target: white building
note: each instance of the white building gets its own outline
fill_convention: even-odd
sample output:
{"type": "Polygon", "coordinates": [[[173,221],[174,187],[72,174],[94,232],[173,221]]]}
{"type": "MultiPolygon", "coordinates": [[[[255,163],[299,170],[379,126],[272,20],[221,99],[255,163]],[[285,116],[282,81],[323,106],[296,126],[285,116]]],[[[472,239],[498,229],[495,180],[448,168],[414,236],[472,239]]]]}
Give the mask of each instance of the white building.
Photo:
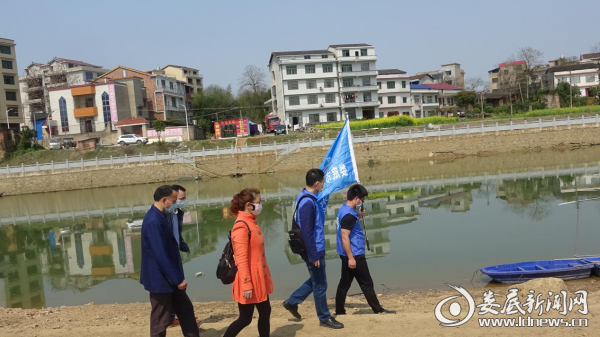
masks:
{"type": "Polygon", "coordinates": [[[554,87],[556,87],[559,83],[566,82],[571,84],[579,88],[582,96],[590,96],[590,88],[599,86],[599,78],[598,74],[600,70],[598,63],[583,63],[571,66],[559,67],[566,70],[554,72],[554,87]]]}
{"type": "Polygon", "coordinates": [[[343,112],[348,112],[350,119],[375,118],[379,117],[379,105],[376,81],[377,72],[376,67],[376,56],[374,47],[366,44],[352,44],[348,45],[332,45],[326,50],[293,51],[285,52],[272,52],[269,64],[271,91],[271,98],[266,104],[286,123],[293,126],[331,122],[343,120],[343,112]]]}
{"type": "Polygon", "coordinates": [[[378,94],[380,104],[379,109],[380,118],[394,115],[411,115],[412,108],[410,87],[410,83],[409,77],[406,72],[398,69],[380,69],[377,76],[378,94]]]}
{"type": "Polygon", "coordinates": [[[438,101],[438,90],[432,88],[426,85],[411,85],[412,116],[417,118],[433,116],[437,116],[440,105],[438,101]]]}

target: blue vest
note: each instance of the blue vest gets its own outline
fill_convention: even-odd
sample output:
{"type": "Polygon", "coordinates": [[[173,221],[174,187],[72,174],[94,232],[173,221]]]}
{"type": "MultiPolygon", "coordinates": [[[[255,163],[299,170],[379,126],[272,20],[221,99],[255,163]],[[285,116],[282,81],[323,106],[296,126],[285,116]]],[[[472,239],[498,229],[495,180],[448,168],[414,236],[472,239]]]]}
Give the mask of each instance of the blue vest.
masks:
{"type": "Polygon", "coordinates": [[[363,230],[359,220],[357,212],[351,207],[346,204],[344,204],[340,209],[338,213],[337,222],[337,251],[339,255],[345,256],[347,255],[343,247],[342,237],[341,230],[341,221],[346,215],[350,214],[356,218],[356,223],[352,229],[349,236],[351,247],[352,254],[356,256],[365,254],[365,239],[363,230]]]}
{"type": "MultiPolygon", "coordinates": [[[[299,209],[306,203],[313,203],[316,207],[315,221],[314,232],[314,239],[316,247],[317,252],[324,252],[326,247],[325,246],[325,240],[324,225],[323,216],[324,212],[317,201],[317,197],[312,193],[304,189],[303,189],[296,199],[297,208],[299,209]],[[303,198],[299,205],[298,202],[303,196],[308,196],[303,198]]],[[[296,221],[302,229],[302,223],[299,214],[296,215],[296,221]]]]}

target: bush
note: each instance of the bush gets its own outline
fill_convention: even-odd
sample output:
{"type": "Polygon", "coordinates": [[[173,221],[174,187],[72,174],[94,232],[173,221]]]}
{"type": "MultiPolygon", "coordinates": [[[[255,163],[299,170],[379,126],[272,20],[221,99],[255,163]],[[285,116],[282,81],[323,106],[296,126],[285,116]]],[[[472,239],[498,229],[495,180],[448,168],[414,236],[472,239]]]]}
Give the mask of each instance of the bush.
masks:
{"type": "MultiPolygon", "coordinates": [[[[437,117],[415,118],[408,116],[394,116],[390,117],[376,119],[351,121],[350,126],[352,130],[361,130],[373,128],[385,128],[409,126],[418,126],[430,124],[435,124],[454,123],[458,121],[458,118],[437,117]]],[[[324,124],[315,126],[318,128],[342,128],[345,122],[338,122],[336,123],[324,124]]]]}

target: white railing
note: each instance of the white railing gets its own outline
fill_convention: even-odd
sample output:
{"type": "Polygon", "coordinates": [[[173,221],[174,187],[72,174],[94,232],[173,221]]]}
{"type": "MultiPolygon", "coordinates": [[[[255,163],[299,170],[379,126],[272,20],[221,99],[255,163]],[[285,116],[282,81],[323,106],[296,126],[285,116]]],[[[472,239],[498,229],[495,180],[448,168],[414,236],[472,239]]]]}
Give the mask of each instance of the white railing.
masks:
{"type": "MultiPolygon", "coordinates": [[[[214,149],[190,150],[186,152],[169,151],[169,153],[143,155],[143,154],[119,157],[73,161],[42,163],[37,163],[33,165],[9,166],[0,167],[0,175],[15,174],[22,174],[30,172],[51,171],[65,169],[80,169],[111,165],[117,165],[140,164],[166,160],[182,163],[193,163],[195,157],[202,157],[248,153],[254,153],[266,151],[275,151],[281,155],[289,154],[299,148],[308,148],[316,146],[325,147],[329,146],[333,143],[333,139],[313,139],[283,143],[263,144],[241,147],[232,147],[222,148],[218,146],[214,149]]],[[[472,123],[465,125],[440,125],[433,129],[425,129],[415,132],[411,129],[407,132],[399,132],[395,131],[386,133],[382,131],[377,134],[368,134],[354,137],[354,143],[380,142],[398,140],[409,140],[422,138],[461,135],[542,128],[600,123],[600,118],[597,113],[595,116],[581,116],[581,118],[572,118],[568,116],[562,119],[555,118],[544,120],[540,118],[536,121],[525,121],[521,123],[515,123],[511,121],[501,124],[497,122],[492,125],[486,125],[482,122],[480,126],[471,126],[472,123]]]]}

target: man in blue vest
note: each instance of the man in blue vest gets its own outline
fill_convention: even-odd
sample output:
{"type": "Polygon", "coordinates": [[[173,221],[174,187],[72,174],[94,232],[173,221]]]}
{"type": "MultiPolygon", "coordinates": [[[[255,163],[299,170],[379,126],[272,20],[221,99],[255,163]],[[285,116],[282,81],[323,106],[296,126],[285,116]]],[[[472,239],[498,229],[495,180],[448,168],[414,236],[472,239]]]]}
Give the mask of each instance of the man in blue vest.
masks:
{"type": "Polygon", "coordinates": [[[295,291],[287,300],[283,302],[283,306],[297,319],[302,319],[298,311],[298,306],[313,292],[315,306],[321,326],[339,330],[345,326],[336,320],[331,315],[327,305],[327,281],[325,269],[325,238],[323,226],[321,219],[323,215],[317,203],[317,194],[323,189],[325,181],[325,176],[323,171],[319,169],[312,169],[307,172],[306,179],[306,188],[303,189],[296,199],[297,211],[297,222],[301,229],[301,236],[306,250],[301,255],[308,268],[310,278],[295,291]]]}
{"type": "Polygon", "coordinates": [[[395,314],[395,311],[384,309],[380,304],[374,289],[374,285],[369,271],[365,254],[365,236],[361,225],[360,220],[364,215],[362,208],[365,198],[369,195],[365,187],[359,184],[355,184],[348,189],[347,196],[347,202],[339,209],[337,220],[337,251],[342,261],[341,279],[337,289],[336,298],[336,315],[346,315],[345,304],[347,294],[355,277],[369,305],[375,313],[395,314]],[[362,210],[359,216],[357,210],[362,210]]]}
{"type": "Polygon", "coordinates": [[[199,330],[195,319],[193,305],[185,291],[188,286],[184,276],[183,267],[179,251],[180,248],[174,234],[171,223],[169,218],[175,209],[177,200],[177,192],[169,185],[165,185],[158,188],[154,194],[154,204],[145,215],[142,225],[142,237],[141,242],[142,258],[140,276],[140,282],[150,294],[151,309],[150,326],[150,334],[154,337],[164,337],[169,323],[171,308],[175,311],[180,323],[183,335],[187,337],[199,336],[199,330]]]}

